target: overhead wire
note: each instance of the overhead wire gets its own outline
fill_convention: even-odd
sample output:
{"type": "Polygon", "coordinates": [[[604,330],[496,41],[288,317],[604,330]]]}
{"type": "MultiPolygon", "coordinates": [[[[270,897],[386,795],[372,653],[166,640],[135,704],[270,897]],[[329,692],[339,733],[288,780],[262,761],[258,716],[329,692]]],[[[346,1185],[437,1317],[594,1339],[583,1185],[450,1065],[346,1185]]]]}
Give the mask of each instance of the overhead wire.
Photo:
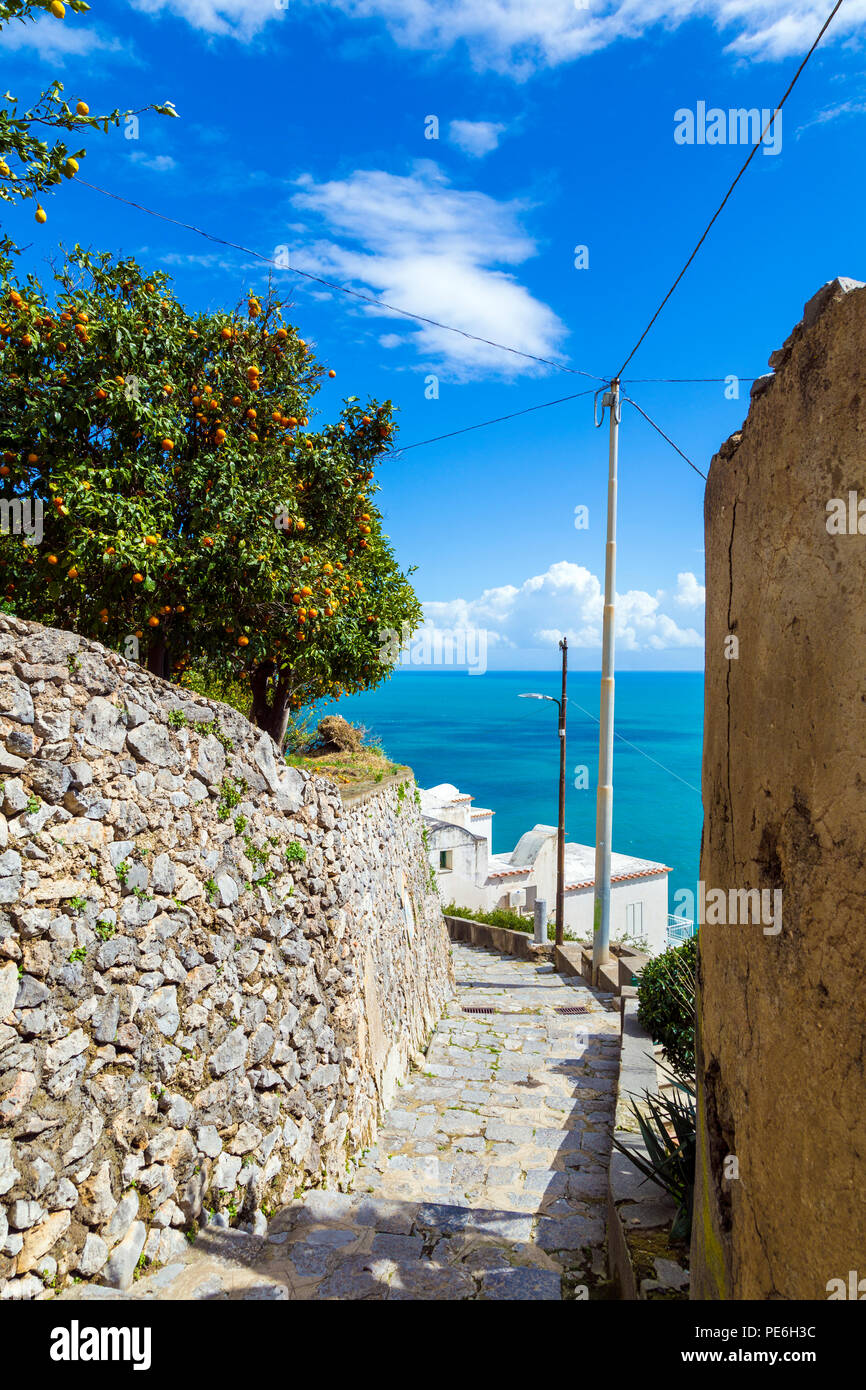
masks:
{"type": "MultiPolygon", "coordinates": [[[[655,765],[665,771],[688,788],[700,796],[701,794],[700,788],[694,786],[665,765],[647,753],[638,745],[632,742],[614,730],[614,737],[625,743],[655,765]]],[[[599,724],[600,720],[578,703],[573,697],[569,696],[568,701],[569,705],[573,705],[583,713],[595,723],[599,724]]]]}
{"type": "Polygon", "coordinates": [[[209,241],[246,254],[276,269],[283,270],[335,291],[352,297],[370,305],[441,330],[454,333],[464,338],[567,373],[603,382],[608,378],[567,366],[563,363],[502,344],[389,303],[291,265],[284,265],[254,249],[215,235],[203,229],[167,215],[91,183],[75,175],[74,182],[158,219],[187,230],[209,241]]]}
{"type": "MultiPolygon", "coordinates": [[[[215,244],[223,246],[249,256],[277,269],[284,270],[308,280],[371,305],[435,328],[454,333],[467,339],[567,373],[606,383],[613,379],[570,367],[556,360],[534,354],[469,333],[464,330],[402,308],[359,291],[291,265],[285,265],[252,248],[218,236],[199,227],[163,213],[85,180],[79,175],[73,176],[75,182],[90,190],[163,221],[191,232],[215,244]]],[[[656,378],[628,379],[643,383],[654,382],[680,384],[723,383],[727,378],[704,378],[656,378]]],[[[756,378],[739,375],[738,380],[750,382],[756,378]]]]}
{"type": "MultiPolygon", "coordinates": [[[[213,243],[232,249],[277,269],[281,269],[372,306],[440,330],[454,333],[468,340],[568,373],[603,382],[623,379],[623,371],[633,359],[686,274],[771,128],[824,35],[841,7],[842,0],[837,1],[771,116],[759,139],[751,150],[687,260],[614,378],[602,377],[548,358],[523,351],[400,307],[296,267],[282,264],[254,249],[219,236],[93,184],[76,175],[74,180],[83,186],[153,217],[191,232],[213,243]]],[[[592,394],[587,391],[543,403],[395,449],[390,456],[397,457],[410,450],[436,443],[592,394]]],[[[632,398],[623,396],[705,482],[707,477],[646,412],[632,398]]],[[[727,382],[729,378],[652,378],[628,379],[629,384],[690,384],[727,382]]],[[[738,380],[752,382],[757,378],[738,376],[738,380]]]]}
{"type": "Polygon", "coordinates": [[[840,8],[843,0],[836,0],[836,4],[824,23],[818,35],[800,65],[786,91],[773,112],[759,140],[754,146],[728,189],[721,203],[707,225],[696,246],[615,376],[621,379],[625,369],[634,357],[677,288],[706,240],[709,233],[759,149],[803,71],[840,8]]]}
{"type": "Polygon", "coordinates": [[[636,408],[643,417],[691,468],[702,478],[706,481],[707,477],[661,428],[634,400],[624,394],[622,399],[628,402],[636,408]]]}
{"type": "MultiPolygon", "coordinates": [[[[285,269],[304,278],[367,303],[425,324],[456,333],[463,337],[563,371],[603,382],[607,379],[489,340],[392,305],[295,267],[285,266],[260,252],[169,216],[88,182],[77,175],[75,181],[92,190],[158,219],[192,232],[212,242],[240,252],[278,269],[285,269]]],[[[436,443],[593,394],[591,389],[487,420],[392,450],[389,457],[398,458],[407,451],[436,443]]],[[[679,379],[681,385],[690,380],[697,382],[723,381],[727,378],[700,378],[696,379],[679,379]]],[[[695,467],[671,440],[667,440],[693,468],[695,467]]]]}
{"type": "MultiPolygon", "coordinates": [[[[483,421],[437,436],[392,449],[387,456],[393,459],[398,459],[407,451],[437,443],[483,428],[512,420],[521,416],[586,397],[596,393],[592,389],[535,405],[506,415],[483,421]]],[[[635,407],[643,417],[693,470],[706,481],[707,477],[646,412],[630,397],[624,394],[622,399],[635,407]]]]}
{"type": "Polygon", "coordinates": [[[733,373],[728,376],[721,378],[619,378],[622,385],[627,381],[629,385],[640,384],[697,384],[701,383],[716,384],[727,384],[733,376],[738,382],[753,383],[757,378],[745,376],[741,374],[733,373]]]}
{"type": "Polygon", "coordinates": [[[589,390],[535,405],[500,417],[484,421],[425,440],[419,441],[409,445],[396,447],[392,452],[392,457],[398,457],[409,450],[440,442],[482,428],[511,420],[520,416],[578,399],[594,394],[594,388],[589,390]]]}

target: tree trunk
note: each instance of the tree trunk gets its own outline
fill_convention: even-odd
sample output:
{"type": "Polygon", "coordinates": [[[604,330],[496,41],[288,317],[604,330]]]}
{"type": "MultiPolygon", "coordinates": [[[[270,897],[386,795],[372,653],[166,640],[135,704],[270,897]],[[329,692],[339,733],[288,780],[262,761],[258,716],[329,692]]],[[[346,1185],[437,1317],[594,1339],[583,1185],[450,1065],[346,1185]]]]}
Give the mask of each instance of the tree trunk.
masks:
{"type": "Polygon", "coordinates": [[[269,698],[268,683],[276,670],[275,662],[268,660],[258,665],[251,679],[252,702],[250,721],[271,736],[281,752],[290,713],[290,690],[288,680],[282,674],[272,687],[269,698]]]}
{"type": "Polygon", "coordinates": [[[148,649],[148,669],[150,673],[162,678],[166,678],[167,654],[166,642],[164,636],[160,635],[152,640],[148,649]]]}

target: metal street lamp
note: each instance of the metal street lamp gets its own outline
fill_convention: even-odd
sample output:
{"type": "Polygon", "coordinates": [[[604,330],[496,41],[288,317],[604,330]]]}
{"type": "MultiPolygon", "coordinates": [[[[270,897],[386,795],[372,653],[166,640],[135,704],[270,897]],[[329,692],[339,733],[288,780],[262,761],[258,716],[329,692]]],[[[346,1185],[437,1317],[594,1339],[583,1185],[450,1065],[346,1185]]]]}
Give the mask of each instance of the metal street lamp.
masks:
{"type": "Polygon", "coordinates": [[[561,700],[543,694],[533,693],[521,694],[517,698],[530,698],[550,701],[557,704],[559,713],[558,728],[560,748],[559,796],[557,848],[556,927],[555,932],[555,943],[562,946],[564,939],[564,890],[565,798],[566,722],[567,687],[567,639],[563,638],[559,644],[562,655],[562,691],[561,700]]]}

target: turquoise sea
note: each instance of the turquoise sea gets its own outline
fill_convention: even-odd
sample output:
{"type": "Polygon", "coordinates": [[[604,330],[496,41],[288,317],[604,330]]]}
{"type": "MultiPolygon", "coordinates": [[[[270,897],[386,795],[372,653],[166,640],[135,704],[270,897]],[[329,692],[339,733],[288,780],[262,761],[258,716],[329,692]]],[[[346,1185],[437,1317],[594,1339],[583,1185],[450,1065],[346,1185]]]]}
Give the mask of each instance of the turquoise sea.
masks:
{"type": "MultiPolygon", "coordinates": [[[[472,676],[463,671],[419,671],[403,668],[381,688],[321,709],[321,714],[337,712],[376,735],[391,758],[410,765],[422,787],[449,781],[474,797],[475,805],[494,809],[493,844],[496,853],[512,849],[523,832],[537,823],[556,824],[559,757],[556,707],[548,702],[518,700],[521,691],[559,696],[561,678],[558,672],[493,672],[472,676]]],[[[702,821],[700,786],[704,676],[700,673],[625,672],[616,676],[613,850],[663,862],[670,867],[669,910],[674,911],[674,892],[680,887],[696,892],[702,821]]],[[[581,843],[594,843],[598,745],[599,675],[577,671],[569,676],[566,837],[581,843]],[[588,790],[575,787],[576,769],[588,768],[588,790]]]]}

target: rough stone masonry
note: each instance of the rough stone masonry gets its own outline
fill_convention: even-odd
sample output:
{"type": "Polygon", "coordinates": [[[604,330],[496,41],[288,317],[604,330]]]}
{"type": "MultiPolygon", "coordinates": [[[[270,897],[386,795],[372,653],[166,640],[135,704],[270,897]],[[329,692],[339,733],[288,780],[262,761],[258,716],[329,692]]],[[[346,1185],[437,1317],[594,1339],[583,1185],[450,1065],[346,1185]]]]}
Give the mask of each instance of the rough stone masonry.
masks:
{"type": "Polygon", "coordinates": [[[204,1211],[259,1226],[271,1210],[310,1185],[349,1186],[355,1156],[375,1139],[377,1122],[415,1053],[424,1047],[453,988],[447,935],[436,894],[431,891],[414,782],[394,780],[346,807],[333,783],[278,763],[274,743],[234,710],[171,686],[95,642],[0,615],[0,1299],[25,1299],[80,1278],[128,1289],[137,1268],[177,1256],[204,1211]]]}
{"type": "Polygon", "coordinates": [[[831,1280],[866,1274],[864,1050],[866,875],[866,692],[866,287],[838,279],[819,290],[784,346],[769,359],[775,373],[756,382],[748,420],[712,461],[705,501],[707,582],[706,710],[703,773],[705,823],[700,874],[708,889],[781,891],[781,928],[771,936],[759,925],[701,925],[698,1050],[699,1124],[692,1272],[694,1298],[826,1300],[831,1280]]]}

